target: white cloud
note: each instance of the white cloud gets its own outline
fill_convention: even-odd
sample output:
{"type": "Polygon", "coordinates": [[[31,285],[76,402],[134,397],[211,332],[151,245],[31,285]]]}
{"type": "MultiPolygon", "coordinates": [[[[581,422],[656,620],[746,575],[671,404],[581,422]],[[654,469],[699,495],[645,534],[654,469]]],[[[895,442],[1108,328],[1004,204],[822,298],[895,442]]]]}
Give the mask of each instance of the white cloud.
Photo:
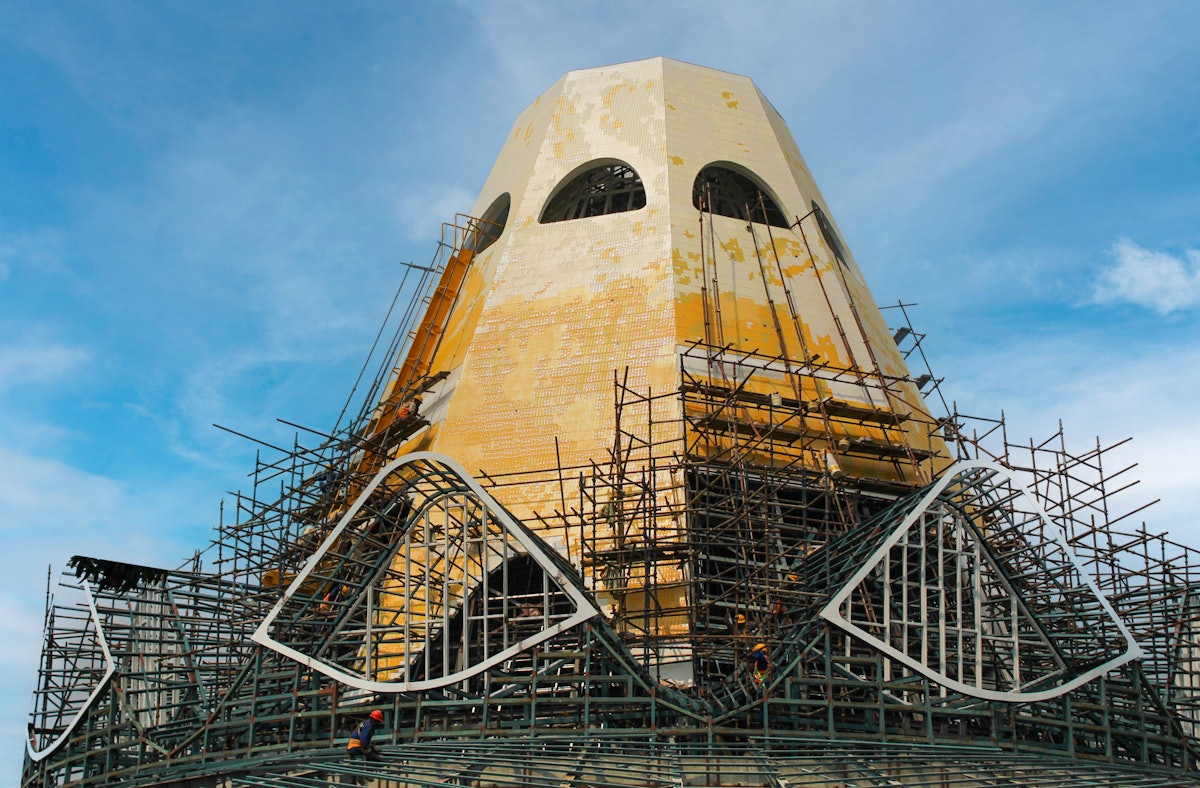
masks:
{"type": "Polygon", "coordinates": [[[424,242],[431,253],[441,235],[442,224],[453,220],[456,213],[467,213],[472,209],[475,199],[475,194],[460,186],[446,186],[439,188],[410,189],[397,199],[397,217],[409,236],[424,242]]]}
{"type": "Polygon", "coordinates": [[[1113,265],[1101,271],[1093,286],[1092,301],[1103,304],[1128,303],[1152,309],[1162,315],[1175,311],[1200,306],[1200,250],[1186,249],[1182,257],[1146,249],[1126,238],[1119,238],[1112,247],[1113,265]]]}
{"type": "Polygon", "coordinates": [[[0,347],[0,391],[8,390],[23,384],[47,384],[61,379],[75,370],[89,358],[89,354],[83,349],[52,343],[39,345],[27,343],[20,345],[0,347]]]}
{"type": "Polygon", "coordinates": [[[94,524],[102,514],[119,508],[121,496],[118,484],[110,479],[82,472],[55,460],[34,456],[0,446],[0,467],[7,469],[0,476],[0,510],[4,511],[5,521],[0,522],[0,529],[9,540],[19,533],[62,532],[63,528],[84,529],[94,524]],[[69,496],[58,496],[58,490],[72,490],[69,496]]]}
{"type": "Polygon", "coordinates": [[[21,266],[40,271],[49,271],[61,268],[64,244],[62,234],[57,231],[45,228],[15,233],[11,232],[0,235],[0,282],[7,280],[15,267],[21,266]]]}
{"type": "MultiPolygon", "coordinates": [[[[178,566],[188,547],[196,547],[197,522],[206,519],[197,506],[196,484],[187,478],[167,488],[144,484],[135,487],[113,478],[84,471],[58,459],[0,444],[0,533],[6,550],[0,558],[0,569],[13,591],[8,596],[27,607],[41,605],[47,566],[61,567],[72,554],[92,555],[158,566],[178,566]]],[[[0,619],[11,618],[6,612],[0,619]]]]}
{"type": "MultiPolygon", "coordinates": [[[[1093,359],[1078,378],[1066,378],[1055,390],[1058,401],[1052,404],[1082,449],[1092,435],[1099,435],[1104,446],[1131,436],[1132,441],[1107,458],[1106,465],[1111,472],[1136,463],[1127,481],[1140,480],[1138,485],[1117,499],[1126,510],[1150,501],[1161,501],[1143,515],[1152,531],[1168,531],[1175,538],[1194,547],[1200,547],[1200,532],[1193,514],[1200,505],[1200,467],[1193,460],[1196,436],[1200,434],[1200,418],[1190,393],[1200,386],[1200,351],[1186,347],[1163,345],[1152,355],[1131,359],[1122,349],[1113,347],[1111,355],[1093,359]]],[[[1126,528],[1144,519],[1139,515],[1126,528]]]]}
{"type": "MultiPolygon", "coordinates": [[[[33,604],[22,604],[8,595],[0,600],[0,630],[5,634],[0,640],[0,691],[15,707],[0,722],[0,741],[5,743],[6,749],[14,746],[19,747],[26,734],[25,721],[20,715],[30,707],[37,674],[37,666],[43,638],[43,617],[41,609],[33,604]]],[[[6,754],[11,759],[19,758],[20,748],[6,754]]],[[[45,591],[45,576],[43,572],[41,582],[35,591],[45,591]]],[[[9,769],[8,774],[13,774],[16,769],[9,769]]]]}
{"type": "MultiPolygon", "coordinates": [[[[1157,342],[1152,353],[1126,339],[1118,341],[1095,331],[1079,330],[1062,335],[1005,343],[989,350],[978,349],[954,358],[952,365],[939,364],[947,378],[942,393],[955,399],[963,412],[991,418],[1003,407],[1008,439],[1021,444],[1031,437],[1037,444],[1055,434],[1061,424],[1068,451],[1080,452],[1133,439],[1105,456],[1104,463],[1110,473],[1132,465],[1137,466],[1121,477],[1124,484],[1140,479],[1139,484],[1114,497],[1112,512],[1116,516],[1157,499],[1161,502],[1123,524],[1131,528],[1145,520],[1152,532],[1166,531],[1180,542],[1200,549],[1200,531],[1193,514],[1200,506],[1200,466],[1193,462],[1195,437],[1200,434],[1200,419],[1190,394],[1200,386],[1200,352],[1186,337],[1175,343],[1157,342]]],[[[944,343],[934,336],[935,345],[944,343]]]]}
{"type": "Polygon", "coordinates": [[[181,542],[193,535],[174,526],[171,512],[194,497],[184,484],[168,490],[133,491],[115,479],[83,471],[57,459],[0,445],[0,537],[5,548],[0,556],[0,572],[6,581],[6,592],[0,602],[0,694],[8,711],[0,716],[0,742],[4,744],[0,772],[14,773],[20,756],[27,710],[34,690],[37,660],[42,644],[42,626],[48,567],[53,567],[51,579],[54,584],[71,555],[82,554],[165,567],[177,566],[185,554],[181,542]]]}

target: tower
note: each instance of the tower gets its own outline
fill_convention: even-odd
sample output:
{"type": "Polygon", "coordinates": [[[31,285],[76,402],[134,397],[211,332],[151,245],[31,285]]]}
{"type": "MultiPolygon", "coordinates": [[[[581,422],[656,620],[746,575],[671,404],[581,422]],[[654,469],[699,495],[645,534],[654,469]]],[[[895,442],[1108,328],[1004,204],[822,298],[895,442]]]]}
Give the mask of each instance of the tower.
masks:
{"type": "MultiPolygon", "coordinates": [[[[922,461],[943,447],[928,431],[902,426],[928,411],[846,245],[782,119],[749,79],[662,58],[568,73],[520,114],[471,213],[485,220],[465,271],[447,274],[450,308],[427,316],[429,342],[415,343],[385,402],[404,400],[420,389],[429,430],[399,448],[435,448],[491,475],[598,460],[613,446],[612,372],[628,370],[628,386],[661,393],[675,390],[696,375],[739,386],[747,370],[775,366],[751,387],[804,404],[821,419],[821,403],[834,401],[875,415],[875,431],[860,424],[830,425],[829,434],[853,442],[876,438],[896,449],[893,453],[849,452],[846,469],[885,480],[918,483],[931,478],[922,461]]],[[[805,466],[821,465],[836,443],[807,447],[823,456],[799,458],[805,466]]],[[[681,422],[682,408],[663,406],[662,421],[681,422]]]]}
{"type": "MultiPolygon", "coordinates": [[[[484,220],[462,234],[424,319],[380,406],[374,430],[392,458],[414,450],[434,450],[495,478],[554,468],[560,471],[495,491],[498,499],[526,523],[566,507],[563,474],[580,474],[597,499],[577,506],[578,529],[563,515],[540,529],[583,571],[622,627],[642,630],[647,661],[686,685],[694,682],[695,635],[748,618],[767,620],[785,601],[760,572],[776,553],[812,549],[806,534],[768,533],[766,509],[822,478],[851,480],[868,495],[915,488],[948,464],[949,453],[912,377],[784,122],[750,79],[671,60],[656,59],[568,73],[519,115],[472,211],[484,220]],[[410,412],[417,397],[426,427],[419,433],[392,430],[392,412],[410,412]],[[723,519],[748,507],[765,511],[740,535],[723,519]]],[[[819,530],[832,501],[796,514],[819,530]]]]}

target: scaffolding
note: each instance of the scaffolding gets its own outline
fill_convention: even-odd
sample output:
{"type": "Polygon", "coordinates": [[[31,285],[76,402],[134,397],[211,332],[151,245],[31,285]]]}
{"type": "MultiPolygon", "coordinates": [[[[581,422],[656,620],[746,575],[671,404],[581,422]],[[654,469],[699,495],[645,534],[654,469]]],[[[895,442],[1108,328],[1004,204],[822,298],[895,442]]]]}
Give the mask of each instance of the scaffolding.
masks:
{"type": "MultiPolygon", "coordinates": [[[[303,430],[289,448],[263,444],[247,490],[221,516],[212,545],[172,571],[78,556],[50,598],[23,785],[179,784],[302,785],[307,775],[355,777],[331,752],[369,710],[385,710],[389,723],[378,737],[407,759],[402,781],[417,784],[622,784],[616,765],[641,764],[638,785],[725,784],[752,779],[804,784],[1024,785],[1031,765],[1054,763],[1059,785],[1102,784],[1193,784],[1200,722],[1200,564],[1194,551],[1146,528],[1130,498],[1133,467],[1116,461],[1121,443],[1077,450],[1061,429],[1041,442],[1011,442],[1004,419],[969,418],[944,402],[904,303],[890,309],[893,342],[916,373],[885,375],[861,325],[838,331],[858,330],[869,357],[840,366],[809,352],[790,291],[772,313],[795,320],[795,343],[779,319],[779,352],[737,349],[723,341],[715,278],[703,334],[680,352],[677,390],[640,392],[623,369],[613,371],[613,442],[607,456],[583,464],[477,476],[435,453],[396,457],[397,448],[428,425],[419,398],[447,374],[432,363],[471,259],[497,230],[460,216],[427,266],[409,266],[401,291],[414,294],[389,342],[375,345],[382,362],[330,431],[303,430]],[[522,521],[503,506],[507,493],[525,485],[555,486],[558,506],[522,521]]],[[[812,255],[820,242],[841,254],[817,208],[790,228],[812,255]]],[[[760,265],[772,264],[770,239],[755,253],[760,265]]]]}

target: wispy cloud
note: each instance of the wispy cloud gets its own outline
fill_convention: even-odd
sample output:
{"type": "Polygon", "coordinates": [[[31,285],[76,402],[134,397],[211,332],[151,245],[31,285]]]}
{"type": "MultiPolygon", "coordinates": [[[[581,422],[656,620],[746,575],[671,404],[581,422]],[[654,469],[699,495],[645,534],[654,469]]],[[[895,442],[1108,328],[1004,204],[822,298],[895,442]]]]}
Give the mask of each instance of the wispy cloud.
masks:
{"type": "Polygon", "coordinates": [[[4,564],[5,576],[11,590],[7,601],[17,603],[20,615],[10,611],[4,615],[25,620],[40,608],[47,565],[61,568],[72,554],[93,555],[156,565],[177,565],[186,553],[184,545],[196,526],[197,514],[193,511],[185,517],[173,511],[183,501],[191,501],[194,492],[187,482],[167,492],[143,484],[136,488],[108,476],[88,472],[40,451],[31,451],[0,444],[0,531],[7,553],[20,559],[4,564]],[[71,495],[59,495],[57,490],[71,490],[71,495]]]}
{"type": "Polygon", "coordinates": [[[40,451],[31,451],[0,443],[0,512],[0,534],[9,555],[21,558],[5,565],[6,578],[14,590],[9,598],[40,603],[45,567],[52,564],[61,568],[71,554],[85,554],[156,565],[177,565],[196,544],[196,531],[214,518],[215,503],[202,508],[196,504],[200,498],[211,501],[212,491],[198,491],[192,480],[184,479],[170,489],[162,489],[147,481],[132,483],[87,471],[40,451]],[[69,496],[56,493],[64,489],[72,491],[69,496]]]}
{"type": "Polygon", "coordinates": [[[51,383],[78,369],[89,357],[88,352],[80,348],[54,343],[43,344],[28,342],[23,344],[0,347],[0,393],[23,384],[42,384],[51,383]]]}
{"type": "Polygon", "coordinates": [[[2,566],[7,590],[0,604],[0,695],[9,709],[0,720],[0,740],[5,741],[5,772],[13,775],[24,734],[24,714],[36,680],[37,657],[41,647],[42,617],[48,567],[53,567],[51,583],[73,553],[167,567],[178,565],[186,554],[184,545],[195,540],[194,530],[180,528],[176,513],[193,495],[187,484],[168,490],[133,490],[118,480],[81,470],[52,457],[0,444],[0,534],[7,558],[2,566]]]}
{"type": "Polygon", "coordinates": [[[407,191],[396,200],[397,220],[406,230],[410,237],[424,241],[430,250],[435,248],[436,240],[440,238],[442,224],[453,220],[456,213],[470,212],[475,199],[475,194],[460,186],[447,186],[439,188],[431,185],[423,189],[419,188],[407,191]]]}
{"type": "MultiPolygon", "coordinates": [[[[8,746],[23,741],[26,734],[25,721],[20,715],[29,708],[29,700],[36,681],[36,671],[42,639],[43,614],[41,610],[32,604],[23,604],[7,594],[0,601],[0,624],[3,628],[4,637],[0,638],[0,693],[18,707],[0,720],[0,737],[8,746]]],[[[45,588],[46,574],[41,570],[40,582],[35,584],[37,592],[45,588]]],[[[16,771],[8,770],[10,777],[16,771]]]]}
{"type": "Polygon", "coordinates": [[[18,232],[0,232],[0,283],[8,279],[15,267],[27,267],[42,272],[60,267],[63,253],[63,240],[61,232],[46,228],[18,232]]]}
{"type": "Polygon", "coordinates": [[[1186,249],[1180,257],[1161,251],[1148,250],[1127,238],[1120,238],[1112,246],[1113,264],[1102,270],[1093,285],[1092,302],[1103,304],[1127,303],[1151,309],[1163,315],[1200,306],[1200,250],[1186,249]]]}
{"type": "MultiPolygon", "coordinates": [[[[1138,464],[1128,476],[1141,482],[1118,498],[1112,511],[1118,514],[1159,498],[1160,502],[1145,517],[1158,529],[1167,531],[1185,543],[1200,548],[1200,530],[1192,514],[1200,504],[1200,468],[1192,460],[1195,436],[1200,433],[1200,414],[1195,409],[1191,393],[1200,387],[1200,354],[1190,334],[1160,341],[1151,354],[1133,337],[1116,338],[1097,327],[1078,326],[1042,336],[1013,339],[953,357],[948,370],[938,363],[938,371],[948,375],[942,392],[952,395],[965,413],[994,418],[1003,408],[1009,439],[1021,444],[1028,437],[1039,444],[1062,428],[1069,451],[1081,451],[1134,438],[1105,461],[1110,469],[1138,464]]],[[[954,343],[952,338],[937,334],[928,340],[934,351],[954,343]]]]}
{"type": "Polygon", "coordinates": [[[55,460],[35,456],[0,446],[0,465],[7,469],[0,476],[0,507],[6,512],[6,521],[0,528],[9,539],[21,528],[48,529],[62,534],[63,524],[70,524],[69,528],[85,530],[96,522],[101,513],[121,508],[119,486],[112,480],[79,471],[55,460]],[[47,493],[62,488],[74,490],[72,496],[57,500],[53,511],[44,506],[47,493]]]}

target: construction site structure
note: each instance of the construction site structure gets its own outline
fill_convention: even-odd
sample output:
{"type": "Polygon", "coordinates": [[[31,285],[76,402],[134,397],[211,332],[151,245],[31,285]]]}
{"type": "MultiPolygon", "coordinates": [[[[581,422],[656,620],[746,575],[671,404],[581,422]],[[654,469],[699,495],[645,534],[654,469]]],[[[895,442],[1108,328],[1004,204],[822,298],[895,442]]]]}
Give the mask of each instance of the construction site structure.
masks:
{"type": "Polygon", "coordinates": [[[567,74],[520,115],[471,213],[447,225],[431,263],[408,266],[397,295],[411,296],[375,347],[338,423],[326,430],[299,428],[292,448],[263,445],[249,486],[222,515],[213,544],[173,571],[78,555],[50,597],[22,785],[312,786],[372,778],[380,785],[657,785],[966,786],[1197,785],[1200,577],[1195,552],[1142,525],[1130,467],[1101,442],[1081,451],[1060,431],[1040,443],[1011,441],[1004,421],[967,417],[945,402],[905,303],[879,309],[783,121],[749,79],[660,58],[567,74]],[[375,709],[384,711],[384,765],[345,761],[345,738],[375,709]]]}

